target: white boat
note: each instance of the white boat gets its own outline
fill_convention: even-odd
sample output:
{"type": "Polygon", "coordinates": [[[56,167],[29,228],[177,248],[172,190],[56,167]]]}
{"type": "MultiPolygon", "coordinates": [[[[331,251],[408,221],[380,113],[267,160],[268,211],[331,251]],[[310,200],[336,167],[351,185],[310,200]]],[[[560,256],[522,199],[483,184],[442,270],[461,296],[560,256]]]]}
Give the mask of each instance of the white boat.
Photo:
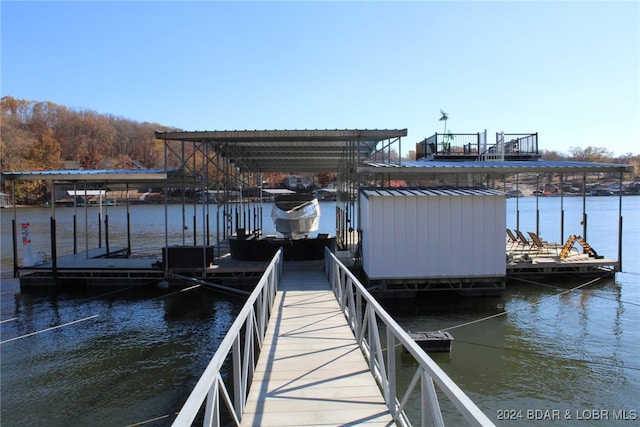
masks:
{"type": "Polygon", "coordinates": [[[319,226],[320,210],[319,204],[317,198],[311,194],[297,193],[276,196],[272,210],[272,218],[274,222],[276,230],[287,238],[296,239],[306,238],[313,231],[317,231],[319,226]]]}

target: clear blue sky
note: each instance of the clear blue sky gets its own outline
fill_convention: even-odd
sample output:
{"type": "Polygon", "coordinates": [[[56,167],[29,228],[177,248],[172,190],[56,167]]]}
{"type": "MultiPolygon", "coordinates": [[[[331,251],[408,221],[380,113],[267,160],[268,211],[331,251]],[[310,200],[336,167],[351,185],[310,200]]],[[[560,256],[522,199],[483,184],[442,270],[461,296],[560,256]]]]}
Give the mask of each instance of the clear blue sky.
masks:
{"type": "Polygon", "coordinates": [[[453,133],[473,133],[487,129],[491,141],[500,130],[509,133],[539,132],[540,148],[568,153],[570,147],[605,147],[617,155],[640,152],[640,1],[438,2],[271,2],[165,1],[117,2],[1,1],[1,95],[52,103],[190,130],[385,128],[408,128],[409,136],[403,140],[403,152],[425,137],[444,130],[440,108],[450,114],[447,126],[453,133]]]}

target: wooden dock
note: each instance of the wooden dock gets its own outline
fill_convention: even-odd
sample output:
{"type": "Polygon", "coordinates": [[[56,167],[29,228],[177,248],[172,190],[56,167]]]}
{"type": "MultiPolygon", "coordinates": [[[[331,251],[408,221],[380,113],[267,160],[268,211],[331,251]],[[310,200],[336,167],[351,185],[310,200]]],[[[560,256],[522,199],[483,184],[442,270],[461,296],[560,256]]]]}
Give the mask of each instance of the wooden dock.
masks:
{"type": "Polygon", "coordinates": [[[372,375],[323,272],[321,262],[287,263],[276,297],[274,308],[247,401],[245,412],[242,419],[242,426],[312,426],[360,425],[385,426],[394,424],[380,391],[372,375]]]}

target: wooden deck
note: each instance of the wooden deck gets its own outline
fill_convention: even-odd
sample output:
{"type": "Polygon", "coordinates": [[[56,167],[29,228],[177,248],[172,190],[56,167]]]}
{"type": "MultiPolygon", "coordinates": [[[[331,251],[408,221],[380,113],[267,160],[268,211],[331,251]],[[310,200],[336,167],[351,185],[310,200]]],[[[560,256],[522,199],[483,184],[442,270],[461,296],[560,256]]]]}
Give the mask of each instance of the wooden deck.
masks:
{"type": "Polygon", "coordinates": [[[241,426],[306,426],[367,425],[380,426],[393,425],[391,417],[378,387],[331,290],[319,262],[286,263],[262,350],[251,387],[241,426]]]}
{"type": "Polygon", "coordinates": [[[556,253],[552,252],[547,252],[537,253],[534,251],[526,251],[518,253],[510,262],[507,262],[506,271],[508,277],[516,277],[525,275],[539,275],[550,276],[564,274],[572,274],[586,277],[613,274],[619,270],[619,261],[606,258],[597,259],[581,253],[573,254],[564,259],[560,259],[556,253]],[[523,255],[527,255],[526,259],[523,255]]]}

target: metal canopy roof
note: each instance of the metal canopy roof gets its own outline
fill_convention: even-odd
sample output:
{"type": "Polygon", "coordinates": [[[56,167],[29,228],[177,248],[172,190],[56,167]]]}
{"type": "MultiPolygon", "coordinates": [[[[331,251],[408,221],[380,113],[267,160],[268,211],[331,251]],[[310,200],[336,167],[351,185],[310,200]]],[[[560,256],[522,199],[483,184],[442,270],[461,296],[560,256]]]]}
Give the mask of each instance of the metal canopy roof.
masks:
{"type": "Polygon", "coordinates": [[[418,161],[410,161],[402,162],[402,165],[385,163],[365,162],[358,165],[358,172],[372,174],[389,173],[395,176],[406,175],[472,173],[495,174],[540,173],[566,173],[625,172],[633,172],[633,166],[620,164],[565,161],[552,161],[538,160],[536,161],[418,161]]]}
{"type": "Polygon", "coordinates": [[[75,182],[89,182],[100,183],[107,182],[111,184],[140,183],[152,183],[160,181],[167,181],[170,176],[179,172],[178,170],[152,169],[119,169],[115,170],[54,170],[38,171],[2,172],[2,179],[17,181],[44,180],[75,182]]]}
{"type": "Polygon", "coordinates": [[[156,132],[156,138],[168,141],[180,141],[209,144],[219,153],[245,171],[260,172],[337,172],[343,159],[364,160],[375,151],[378,142],[399,138],[407,135],[407,129],[381,130],[363,130],[355,129],[339,130],[268,130],[156,132]]]}
{"type": "Polygon", "coordinates": [[[401,196],[406,197],[447,196],[506,196],[504,192],[492,189],[458,188],[448,188],[368,188],[362,189],[362,192],[367,198],[379,196],[386,197],[397,197],[401,196]]]}

